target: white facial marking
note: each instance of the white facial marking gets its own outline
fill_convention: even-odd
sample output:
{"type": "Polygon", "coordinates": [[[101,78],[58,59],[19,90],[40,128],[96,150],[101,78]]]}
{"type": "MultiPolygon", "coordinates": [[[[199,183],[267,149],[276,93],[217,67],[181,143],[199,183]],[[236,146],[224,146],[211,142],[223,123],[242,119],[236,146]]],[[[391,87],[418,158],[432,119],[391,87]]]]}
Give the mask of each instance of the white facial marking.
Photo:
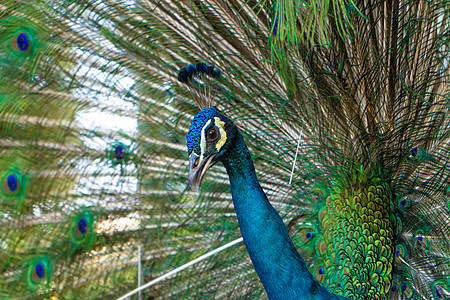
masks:
{"type": "Polygon", "coordinates": [[[221,137],[219,141],[217,142],[216,147],[218,153],[225,143],[227,139],[227,135],[225,130],[224,128],[225,122],[220,119],[221,118],[215,117],[214,116],[216,126],[219,128],[220,133],[221,137]]]}
{"type": "Polygon", "coordinates": [[[201,149],[200,162],[203,161],[203,158],[206,146],[205,130],[211,122],[211,120],[208,120],[206,124],[203,127],[201,133],[201,141],[200,145],[201,149]]]}

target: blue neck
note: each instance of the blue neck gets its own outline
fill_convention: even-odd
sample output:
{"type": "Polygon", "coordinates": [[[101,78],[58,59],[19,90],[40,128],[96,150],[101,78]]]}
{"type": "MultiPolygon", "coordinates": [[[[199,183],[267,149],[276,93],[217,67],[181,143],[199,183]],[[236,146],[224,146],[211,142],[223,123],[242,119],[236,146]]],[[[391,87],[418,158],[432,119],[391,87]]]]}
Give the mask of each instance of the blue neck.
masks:
{"type": "Polygon", "coordinates": [[[304,261],[296,249],[280,216],[269,202],[258,181],[250,154],[242,136],[238,133],[233,146],[229,148],[226,155],[222,160],[229,176],[233,201],[243,239],[256,271],[270,299],[341,299],[331,294],[317,282],[310,273],[304,261]]]}

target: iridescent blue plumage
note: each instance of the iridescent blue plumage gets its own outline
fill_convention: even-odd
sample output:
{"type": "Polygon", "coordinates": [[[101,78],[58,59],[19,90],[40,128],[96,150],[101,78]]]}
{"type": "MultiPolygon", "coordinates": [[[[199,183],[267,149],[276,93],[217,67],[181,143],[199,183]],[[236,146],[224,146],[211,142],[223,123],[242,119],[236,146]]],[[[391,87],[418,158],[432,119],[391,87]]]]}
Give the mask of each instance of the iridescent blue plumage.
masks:
{"type": "MultiPolygon", "coordinates": [[[[256,271],[270,299],[343,299],[342,297],[331,294],[313,277],[291,240],[285,225],[279,215],[269,202],[258,181],[250,153],[241,135],[234,124],[227,118],[219,113],[216,108],[203,109],[193,119],[187,138],[188,151],[191,156],[201,155],[207,158],[213,156],[212,162],[221,161],[226,168],[230,181],[232,197],[240,228],[245,244],[256,271]],[[200,143],[204,132],[203,128],[214,122],[215,117],[226,121],[226,132],[227,140],[223,150],[214,154],[201,153],[200,143]]],[[[205,149],[212,148],[219,138],[206,142],[205,149]]],[[[312,239],[313,232],[306,232],[306,238],[312,239]]],[[[195,169],[198,165],[202,166],[203,160],[190,167],[195,169]]],[[[204,173],[205,171],[201,168],[193,171],[204,173]]],[[[323,267],[317,271],[323,275],[324,269],[323,267]]],[[[202,138],[207,141],[207,136],[202,138]]]]}
{"type": "Polygon", "coordinates": [[[215,69],[213,64],[207,64],[203,62],[201,62],[196,65],[190,64],[187,66],[180,69],[178,75],[178,80],[181,82],[187,82],[192,79],[193,76],[200,76],[204,74],[218,79],[221,75],[221,73],[220,69],[215,69]]]}
{"type": "Polygon", "coordinates": [[[11,39],[10,42],[10,46],[12,50],[18,54],[29,54],[32,50],[32,42],[30,38],[29,34],[24,31],[20,31],[14,35],[11,39]]]}
{"type": "Polygon", "coordinates": [[[124,149],[122,145],[118,145],[114,150],[114,158],[119,161],[119,160],[123,159],[124,155],[124,149]]]}
{"type": "Polygon", "coordinates": [[[75,216],[71,224],[70,233],[69,235],[72,246],[71,251],[75,251],[80,245],[84,248],[87,249],[92,246],[92,244],[95,240],[95,233],[93,227],[94,218],[92,214],[88,209],[75,216]]]}
{"type": "Polygon", "coordinates": [[[13,174],[11,174],[7,176],[7,185],[10,191],[13,193],[16,191],[17,191],[18,187],[19,186],[17,177],[13,174]]]}
{"type": "Polygon", "coordinates": [[[17,43],[18,49],[22,52],[28,51],[30,42],[28,37],[26,33],[19,33],[17,36],[17,43]]]}
{"type": "Polygon", "coordinates": [[[45,269],[42,263],[38,263],[35,267],[35,270],[34,271],[36,275],[39,279],[43,279],[45,275],[45,269]]]}
{"type": "Polygon", "coordinates": [[[86,234],[88,227],[88,225],[85,219],[83,218],[82,220],[81,218],[77,225],[78,230],[82,235],[86,234]]]}
{"type": "Polygon", "coordinates": [[[191,123],[191,127],[186,138],[187,142],[188,154],[191,154],[193,150],[195,153],[200,154],[200,147],[201,135],[199,134],[201,131],[203,126],[206,124],[207,120],[214,119],[212,118],[221,116],[217,109],[213,106],[212,108],[204,109],[197,114],[194,118],[191,123]]]}
{"type": "Polygon", "coordinates": [[[14,171],[10,171],[3,177],[2,182],[0,188],[2,192],[5,196],[12,197],[20,195],[22,189],[23,179],[21,175],[18,172],[14,171]]]}
{"type": "Polygon", "coordinates": [[[37,255],[30,257],[29,261],[26,263],[26,267],[27,271],[26,274],[27,278],[26,279],[28,286],[31,290],[35,290],[44,285],[48,284],[50,279],[50,275],[52,270],[52,264],[49,259],[47,255],[37,255]]]}

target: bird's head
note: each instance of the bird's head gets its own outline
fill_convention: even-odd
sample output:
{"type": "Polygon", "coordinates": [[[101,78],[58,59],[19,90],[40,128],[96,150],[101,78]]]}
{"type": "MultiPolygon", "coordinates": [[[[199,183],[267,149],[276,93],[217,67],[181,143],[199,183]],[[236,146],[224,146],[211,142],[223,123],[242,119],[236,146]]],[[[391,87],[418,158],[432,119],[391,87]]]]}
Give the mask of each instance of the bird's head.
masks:
{"type": "Polygon", "coordinates": [[[231,120],[224,116],[214,107],[202,110],[193,118],[187,137],[187,143],[189,158],[189,183],[192,189],[198,191],[200,187],[203,178],[209,168],[219,161],[223,159],[229,146],[233,141],[237,133],[237,128],[231,120]]]}

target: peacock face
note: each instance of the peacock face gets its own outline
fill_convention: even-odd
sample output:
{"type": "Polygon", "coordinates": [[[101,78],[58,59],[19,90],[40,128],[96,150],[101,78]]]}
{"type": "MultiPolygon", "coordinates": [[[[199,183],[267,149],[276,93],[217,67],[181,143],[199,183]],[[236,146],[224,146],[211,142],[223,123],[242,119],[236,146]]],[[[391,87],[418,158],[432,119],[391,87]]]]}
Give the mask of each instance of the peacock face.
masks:
{"type": "Polygon", "coordinates": [[[228,146],[234,135],[235,129],[235,125],[226,117],[220,114],[216,108],[212,108],[204,109],[197,114],[192,121],[187,137],[187,144],[189,157],[189,165],[190,169],[189,176],[190,187],[197,191],[199,190],[202,180],[208,169],[220,160],[226,152],[228,146]]]}

